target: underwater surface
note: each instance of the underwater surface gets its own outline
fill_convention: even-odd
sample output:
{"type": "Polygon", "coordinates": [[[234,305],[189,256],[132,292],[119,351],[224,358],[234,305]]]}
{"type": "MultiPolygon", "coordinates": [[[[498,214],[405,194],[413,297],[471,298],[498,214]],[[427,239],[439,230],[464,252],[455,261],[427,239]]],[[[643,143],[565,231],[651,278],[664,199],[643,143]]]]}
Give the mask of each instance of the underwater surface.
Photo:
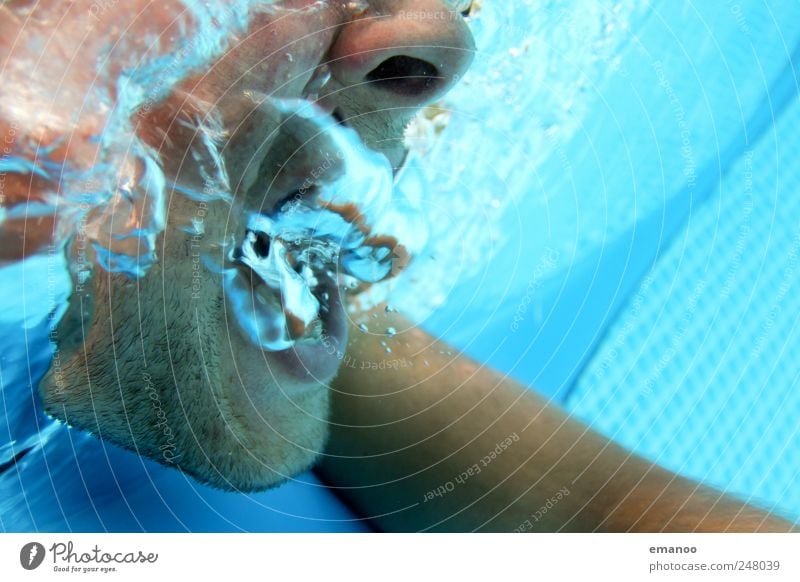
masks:
{"type": "MultiPolygon", "coordinates": [[[[479,46],[474,66],[458,87],[410,128],[408,138],[413,154],[398,181],[390,210],[380,205],[415,258],[402,275],[373,286],[364,301],[384,299],[462,351],[547,394],[599,430],[656,462],[793,518],[800,517],[800,416],[797,258],[800,251],[800,209],[795,191],[800,185],[798,157],[800,24],[793,3],[755,0],[717,3],[577,0],[554,2],[484,0],[470,20],[479,46]]],[[[35,386],[51,362],[50,329],[62,312],[73,280],[58,250],[45,248],[39,255],[0,269],[0,286],[6,290],[0,322],[0,530],[15,531],[366,531],[370,529],[309,472],[277,489],[257,494],[227,494],[199,484],[188,477],[54,422],[43,414],[35,386]]],[[[131,236],[146,243],[161,229],[157,169],[151,168],[141,191],[118,196],[101,187],[74,198],[75,225],[90,204],[92,221],[110,219],[105,209],[147,201],[151,220],[131,236]]],[[[214,51],[227,31],[241,27],[247,2],[235,2],[223,13],[187,0],[207,27],[183,55],[185,71],[214,51]]],[[[149,72],[140,69],[121,94],[106,135],[110,142],[128,112],[142,103],[149,72]]],[[[138,274],[118,248],[110,248],[106,267],[138,274]]],[[[366,281],[374,264],[367,261],[353,276],[366,281]]],[[[169,71],[180,79],[181,66],[169,71]]]]}

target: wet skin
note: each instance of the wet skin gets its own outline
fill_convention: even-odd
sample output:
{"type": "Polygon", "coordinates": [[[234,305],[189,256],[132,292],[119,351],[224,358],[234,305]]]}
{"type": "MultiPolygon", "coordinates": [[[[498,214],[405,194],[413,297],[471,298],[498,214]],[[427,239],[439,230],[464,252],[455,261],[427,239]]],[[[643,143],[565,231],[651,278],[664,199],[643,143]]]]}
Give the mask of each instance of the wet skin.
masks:
{"type": "MultiPolygon", "coordinates": [[[[203,184],[190,152],[198,150],[196,127],[187,122],[195,112],[217,111],[225,134],[223,153],[236,203],[200,203],[175,192],[169,197],[167,225],[157,244],[158,262],[140,280],[96,269],[91,279],[71,297],[70,308],[57,330],[60,367],[52,369],[40,386],[48,412],[70,424],[186,472],[201,481],[226,489],[257,490],[273,486],[310,466],[324,446],[327,434],[329,385],[341,360],[317,339],[301,340],[292,349],[268,353],[252,343],[240,330],[226,302],[219,278],[209,273],[198,257],[198,247],[213,253],[216,240],[243,240],[248,213],[271,209],[296,192],[328,155],[324,141],[302,142],[302,128],[283,125],[273,109],[263,106],[267,97],[294,98],[318,97],[317,104],[357,132],[367,146],[383,153],[395,168],[404,160],[403,129],[420,107],[444,95],[469,66],[475,48],[465,23],[451,14],[435,20],[424,15],[450,10],[437,0],[375,0],[364,10],[339,2],[283,1],[253,18],[249,30],[209,70],[184,82],[166,99],[140,114],[137,134],[158,152],[169,180],[196,187],[203,184]],[[203,236],[189,235],[184,228],[192,218],[203,220],[203,236]],[[329,68],[329,81],[320,87],[322,66],[329,68]]],[[[329,312],[321,318],[327,340],[345,349],[348,321],[334,287],[329,312]]],[[[341,167],[325,169],[333,176],[341,167]]]]}

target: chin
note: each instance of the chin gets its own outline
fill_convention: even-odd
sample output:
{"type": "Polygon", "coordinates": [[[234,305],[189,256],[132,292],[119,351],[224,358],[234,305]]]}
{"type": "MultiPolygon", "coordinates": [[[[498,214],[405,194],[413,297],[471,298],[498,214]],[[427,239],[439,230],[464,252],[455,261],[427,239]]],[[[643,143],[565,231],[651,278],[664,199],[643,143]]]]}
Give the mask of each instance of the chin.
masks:
{"type": "Polygon", "coordinates": [[[345,314],[338,299],[323,323],[323,338],[304,340],[281,352],[266,352],[249,341],[228,308],[219,283],[212,277],[204,278],[200,292],[192,291],[193,272],[182,258],[174,255],[138,281],[98,270],[83,297],[75,294],[54,336],[59,348],[61,367],[48,373],[39,386],[47,412],[56,419],[163,464],[185,472],[204,484],[229,491],[256,491],[274,487],[312,466],[325,445],[328,431],[329,387],[341,361],[330,342],[346,345],[345,314]]]}

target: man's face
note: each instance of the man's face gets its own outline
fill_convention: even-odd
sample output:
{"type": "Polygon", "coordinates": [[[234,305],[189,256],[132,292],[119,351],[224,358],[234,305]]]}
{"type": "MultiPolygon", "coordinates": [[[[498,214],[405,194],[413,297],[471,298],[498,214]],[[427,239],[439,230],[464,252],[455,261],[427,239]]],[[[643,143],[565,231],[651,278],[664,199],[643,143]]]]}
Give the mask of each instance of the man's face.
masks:
{"type": "MultiPolygon", "coordinates": [[[[288,123],[270,103],[272,99],[311,99],[347,127],[353,128],[368,147],[384,154],[395,169],[404,162],[403,130],[419,107],[443,95],[466,70],[473,54],[472,38],[459,14],[439,0],[375,0],[368,2],[282,0],[254,17],[247,33],[205,73],[185,81],[170,97],[142,114],[137,132],[158,154],[169,179],[188,188],[203,189],[202,142],[190,120],[212,110],[221,122],[224,139],[222,153],[234,203],[199,201],[176,192],[170,195],[166,228],[158,243],[159,262],[140,280],[96,269],[85,294],[76,293],[58,331],[62,361],[41,384],[48,411],[61,419],[166,464],[176,465],[200,480],[222,488],[250,490],[271,486],[310,466],[326,438],[327,386],[336,372],[347,341],[347,323],[340,290],[335,284],[325,290],[329,298],[312,334],[303,329],[280,330],[296,341],[291,348],[265,351],[245,332],[218,275],[213,273],[200,254],[212,255],[221,241],[243,241],[251,213],[274,211],[285,200],[307,195],[309,183],[328,180],[345,170],[330,161],[330,143],[300,123],[288,123]]],[[[258,283],[242,270],[236,283],[251,293],[245,313],[259,314],[258,283]]]]}

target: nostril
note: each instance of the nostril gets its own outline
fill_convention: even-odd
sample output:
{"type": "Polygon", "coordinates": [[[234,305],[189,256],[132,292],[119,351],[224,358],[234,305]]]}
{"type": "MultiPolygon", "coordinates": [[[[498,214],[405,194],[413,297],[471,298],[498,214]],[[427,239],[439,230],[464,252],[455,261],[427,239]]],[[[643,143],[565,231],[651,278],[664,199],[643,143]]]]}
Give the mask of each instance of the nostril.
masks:
{"type": "Polygon", "coordinates": [[[418,95],[429,92],[433,89],[441,78],[438,69],[433,65],[425,60],[403,55],[389,57],[367,74],[366,80],[384,89],[403,95],[418,95]]]}

